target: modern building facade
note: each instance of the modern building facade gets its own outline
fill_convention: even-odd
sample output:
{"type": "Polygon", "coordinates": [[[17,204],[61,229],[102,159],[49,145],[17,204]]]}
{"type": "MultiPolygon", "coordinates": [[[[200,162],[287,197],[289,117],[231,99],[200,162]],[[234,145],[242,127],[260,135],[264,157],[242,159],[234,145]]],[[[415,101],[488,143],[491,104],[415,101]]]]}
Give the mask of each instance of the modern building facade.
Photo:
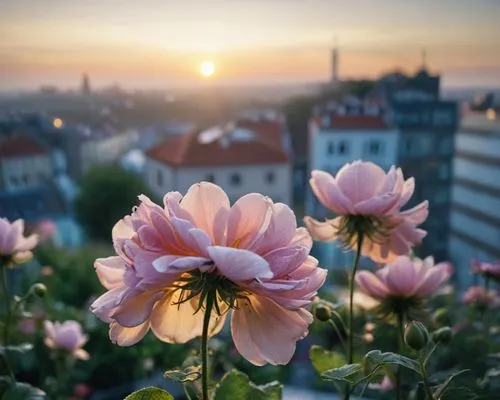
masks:
{"type": "Polygon", "coordinates": [[[469,285],[474,278],[470,274],[470,262],[472,258],[482,261],[492,261],[500,259],[500,118],[494,113],[479,112],[464,115],[460,129],[456,137],[456,149],[453,173],[453,184],[450,235],[449,242],[449,253],[456,270],[458,283],[462,286],[469,285]]]}

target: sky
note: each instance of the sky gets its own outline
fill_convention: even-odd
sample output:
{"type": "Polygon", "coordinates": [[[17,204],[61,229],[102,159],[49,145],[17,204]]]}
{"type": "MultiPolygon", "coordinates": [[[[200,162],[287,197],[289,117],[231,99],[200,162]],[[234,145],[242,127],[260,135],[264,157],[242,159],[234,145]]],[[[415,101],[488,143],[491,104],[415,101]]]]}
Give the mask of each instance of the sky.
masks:
{"type": "Polygon", "coordinates": [[[423,48],[429,69],[442,74],[444,85],[449,87],[500,86],[500,0],[221,0],[217,1],[205,0],[0,0],[0,90],[29,89],[44,85],[57,85],[63,88],[79,86],[83,72],[88,73],[93,87],[117,83],[126,88],[167,88],[171,86],[205,84],[198,71],[202,60],[213,60],[217,69],[211,80],[223,84],[283,84],[327,81],[331,73],[331,48],[337,43],[339,55],[339,73],[341,78],[374,78],[385,72],[398,69],[412,73],[421,66],[423,48]]]}

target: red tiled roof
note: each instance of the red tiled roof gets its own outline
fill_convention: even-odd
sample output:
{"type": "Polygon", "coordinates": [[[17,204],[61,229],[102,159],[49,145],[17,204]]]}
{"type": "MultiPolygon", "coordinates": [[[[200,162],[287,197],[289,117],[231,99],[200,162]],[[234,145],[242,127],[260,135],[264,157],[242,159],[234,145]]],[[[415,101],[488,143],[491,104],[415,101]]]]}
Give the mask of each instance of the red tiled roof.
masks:
{"type": "Polygon", "coordinates": [[[147,152],[146,155],[155,160],[168,165],[177,166],[214,166],[247,165],[269,164],[284,163],[288,161],[288,156],[281,145],[271,144],[271,140],[261,137],[264,135],[258,134],[251,140],[234,140],[229,139],[226,146],[219,140],[215,140],[209,143],[202,143],[198,140],[199,130],[180,136],[169,138],[147,152]]]}
{"type": "Polygon", "coordinates": [[[358,130],[363,129],[388,129],[389,126],[382,116],[358,115],[336,115],[334,114],[329,116],[329,123],[326,127],[324,124],[324,117],[328,115],[317,116],[312,120],[322,128],[327,129],[358,130]]]}
{"type": "Polygon", "coordinates": [[[241,119],[236,121],[236,126],[243,128],[248,129],[256,133],[260,136],[261,140],[274,147],[278,149],[282,149],[283,145],[284,125],[279,121],[255,121],[247,119],[241,119]]]}
{"type": "Polygon", "coordinates": [[[32,156],[39,155],[47,155],[47,151],[34,140],[26,135],[21,134],[17,134],[9,137],[4,138],[0,138],[0,157],[5,158],[11,158],[32,156]]]}

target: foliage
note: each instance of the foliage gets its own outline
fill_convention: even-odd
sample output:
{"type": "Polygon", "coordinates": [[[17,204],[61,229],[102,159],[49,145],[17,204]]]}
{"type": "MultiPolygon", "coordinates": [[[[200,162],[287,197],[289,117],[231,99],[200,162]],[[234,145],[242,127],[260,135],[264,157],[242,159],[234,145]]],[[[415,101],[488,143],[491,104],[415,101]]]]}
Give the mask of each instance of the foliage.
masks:
{"type": "Polygon", "coordinates": [[[126,397],[125,400],[174,400],[174,398],[171,394],[164,390],[154,387],[149,388],[145,388],[135,392],[126,397]]]}
{"type": "Polygon", "coordinates": [[[130,172],[124,171],[120,167],[112,165],[102,165],[91,168],[83,178],[81,184],[81,191],[75,202],[75,209],[77,217],[87,233],[93,239],[110,242],[112,226],[125,215],[129,214],[133,206],[137,205],[137,197],[140,193],[148,195],[149,191],[138,176],[130,172]]]}
{"type": "Polygon", "coordinates": [[[226,373],[214,390],[214,400],[238,399],[239,400],[281,400],[282,385],[278,382],[272,382],[266,385],[258,386],[252,383],[246,375],[236,370],[226,373]]]}

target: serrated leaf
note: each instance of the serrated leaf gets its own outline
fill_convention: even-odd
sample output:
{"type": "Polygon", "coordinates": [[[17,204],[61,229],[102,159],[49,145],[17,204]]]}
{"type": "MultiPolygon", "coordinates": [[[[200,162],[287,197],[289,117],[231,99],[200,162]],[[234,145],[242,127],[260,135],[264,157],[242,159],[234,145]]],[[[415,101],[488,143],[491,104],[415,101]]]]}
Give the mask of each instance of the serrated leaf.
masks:
{"type": "Polygon", "coordinates": [[[213,400],[226,400],[230,399],[247,400],[281,400],[282,396],[282,385],[278,382],[272,382],[262,386],[258,386],[251,382],[245,374],[236,370],[232,370],[224,375],[220,382],[216,387],[214,391],[213,400]]]}
{"type": "Polygon", "coordinates": [[[361,364],[346,364],[341,367],[325,371],[320,375],[325,380],[334,382],[337,381],[345,382],[350,384],[354,383],[354,379],[348,379],[351,378],[362,370],[363,368],[361,364]]]}
{"type": "Polygon", "coordinates": [[[169,370],[164,373],[164,378],[173,380],[179,382],[183,383],[188,382],[193,382],[197,380],[201,377],[201,366],[191,366],[183,369],[169,370]]]}
{"type": "Polygon", "coordinates": [[[313,345],[310,349],[309,356],[313,366],[318,373],[321,373],[327,370],[338,368],[346,364],[347,363],[345,358],[342,354],[337,352],[329,351],[317,345],[313,345]]]}
{"type": "Polygon", "coordinates": [[[4,346],[0,346],[0,351],[1,353],[10,352],[14,352],[25,353],[32,350],[34,346],[30,343],[23,343],[19,345],[4,346]]]}
{"type": "Polygon", "coordinates": [[[372,350],[365,355],[364,360],[372,362],[378,365],[386,365],[390,364],[393,365],[398,365],[412,370],[419,374],[420,374],[420,370],[418,362],[410,358],[401,355],[396,353],[388,352],[383,353],[379,350],[372,350]]]}
{"type": "Polygon", "coordinates": [[[15,384],[11,386],[5,391],[3,395],[2,400],[46,400],[46,393],[40,389],[25,383],[16,382],[15,384]]]}
{"type": "Polygon", "coordinates": [[[149,387],[137,391],[127,396],[124,400],[174,400],[174,397],[168,392],[162,389],[154,387],[149,387]]]}

